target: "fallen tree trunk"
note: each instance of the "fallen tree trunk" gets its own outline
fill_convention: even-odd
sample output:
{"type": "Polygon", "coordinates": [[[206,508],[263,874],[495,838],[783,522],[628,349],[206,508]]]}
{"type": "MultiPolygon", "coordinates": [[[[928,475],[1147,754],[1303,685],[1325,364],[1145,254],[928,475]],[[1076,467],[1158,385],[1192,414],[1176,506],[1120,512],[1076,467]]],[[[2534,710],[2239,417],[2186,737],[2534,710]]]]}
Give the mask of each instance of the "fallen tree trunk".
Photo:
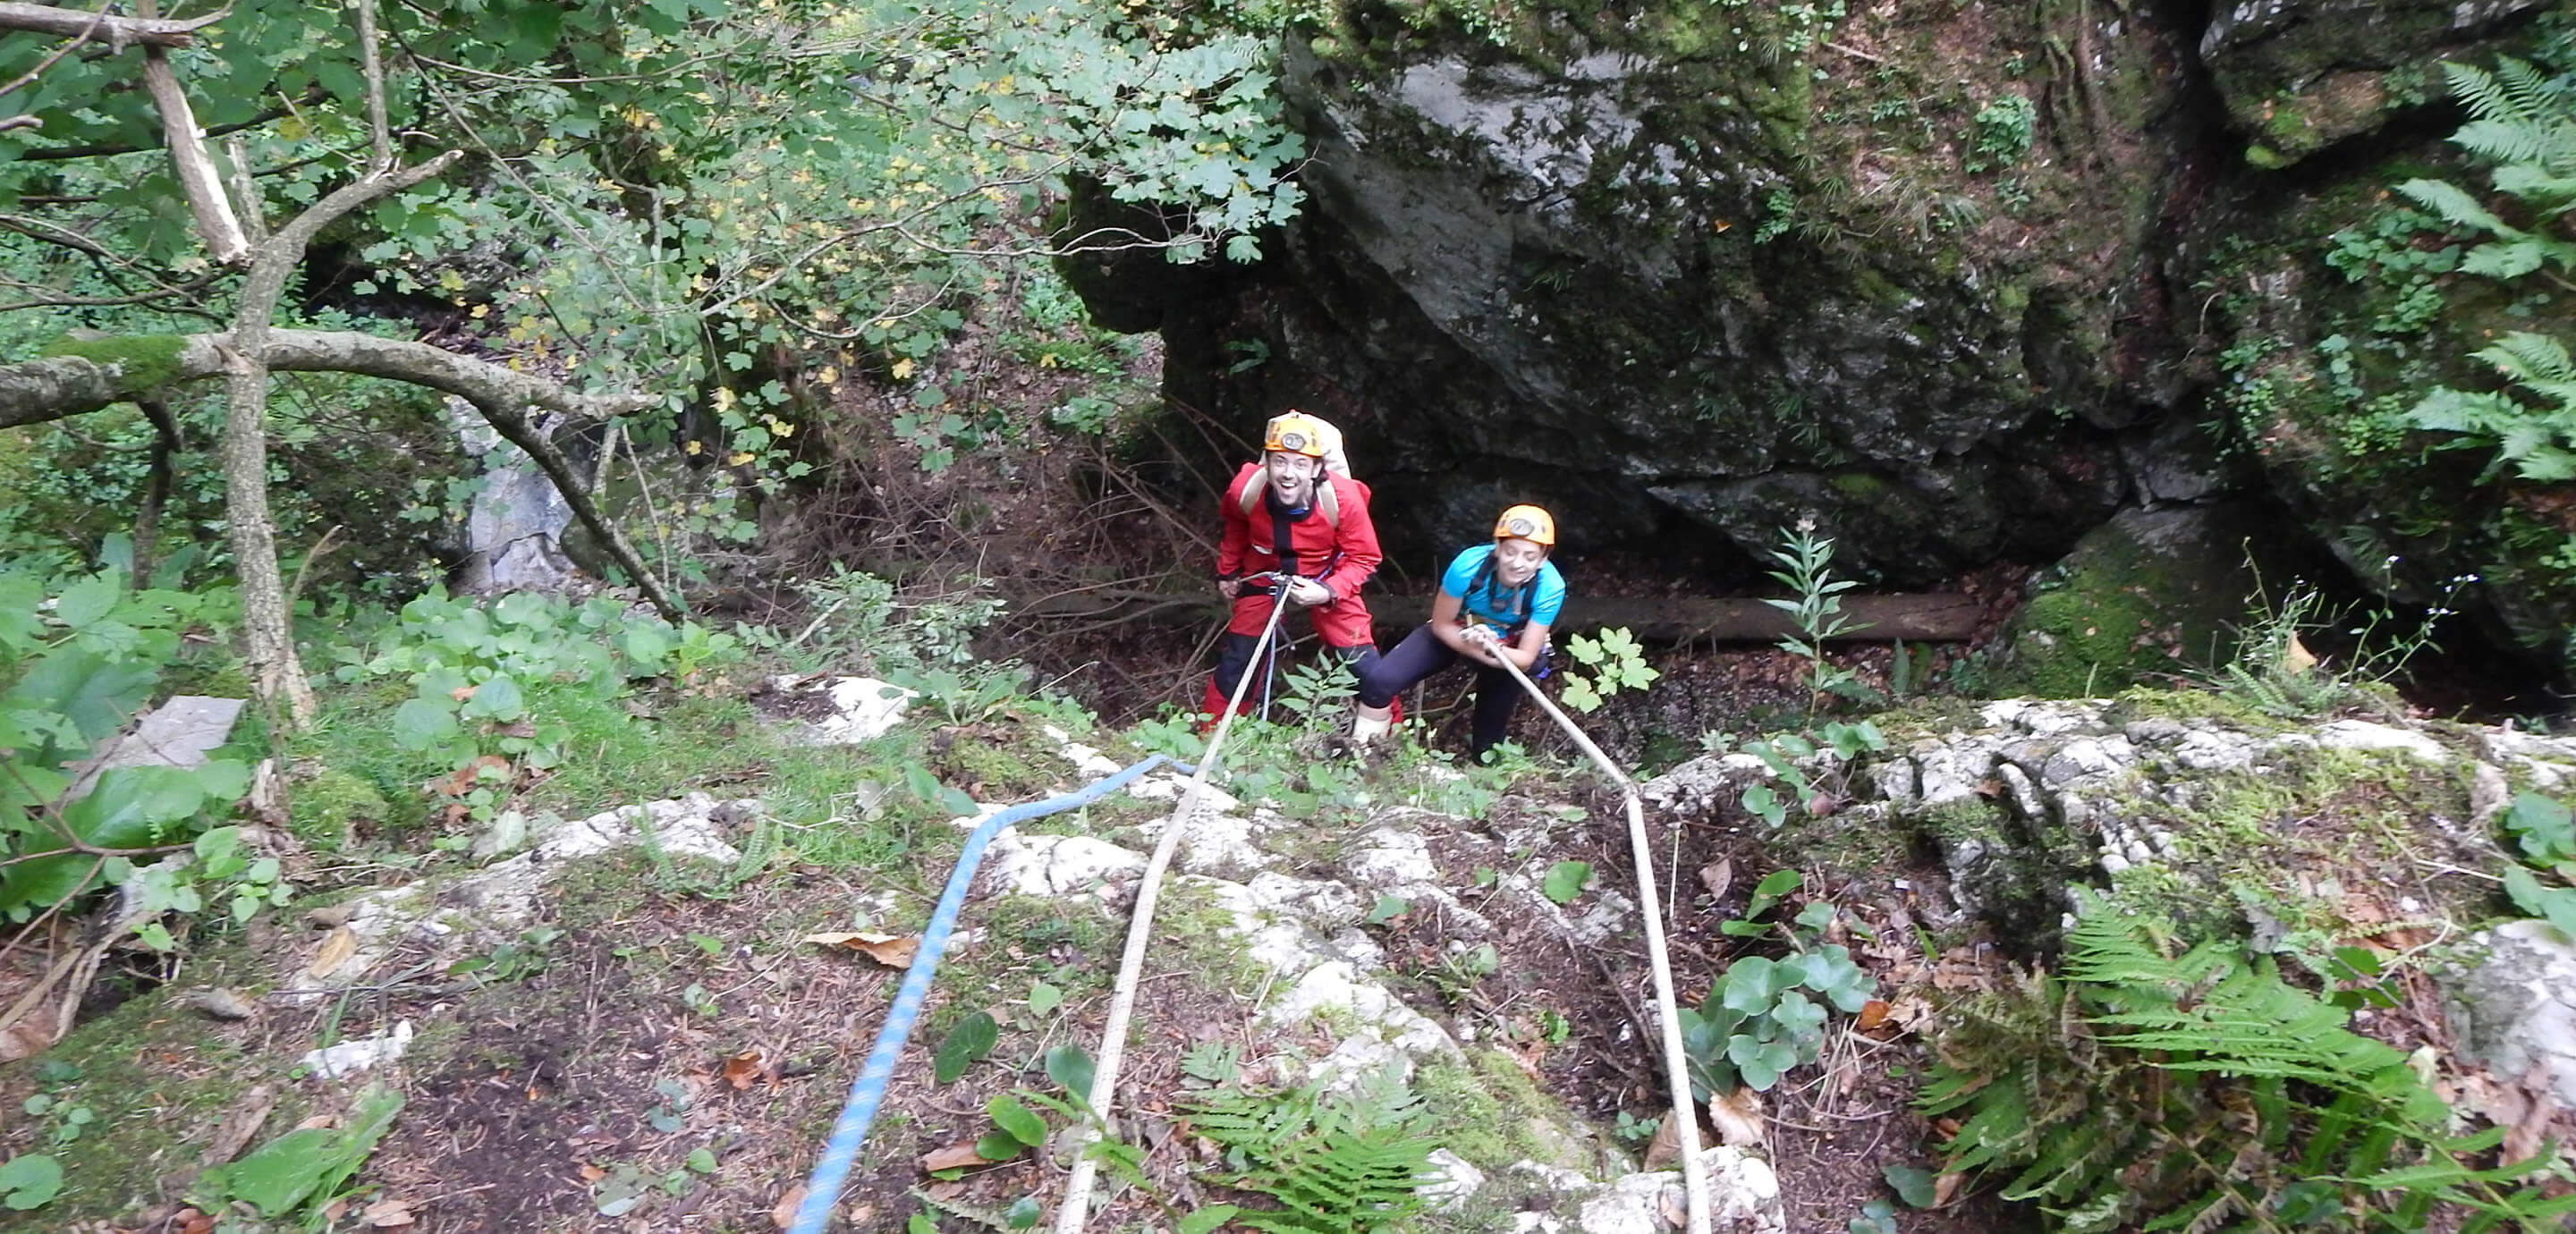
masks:
{"type": "MultiPolygon", "coordinates": [[[[1583,632],[1623,625],[1639,638],[1675,643],[1703,638],[1724,641],[1771,641],[1797,632],[1789,614],[1756,598],[1597,599],[1577,597],[1569,600],[1555,628],[1558,632],[1583,632]]],[[[1837,641],[1967,641],[1975,635],[1982,614],[1976,600],[1958,594],[1902,594],[1894,595],[1844,595],[1841,606],[1853,623],[1837,641]]],[[[1202,593],[1126,590],[1053,597],[1017,610],[1017,616],[1100,624],[1134,621],[1213,623],[1223,620],[1226,605],[1211,589],[1202,593]]],[[[1429,603],[1425,596],[1369,596],[1370,610],[1382,635],[1405,630],[1428,619],[1429,603]]]]}

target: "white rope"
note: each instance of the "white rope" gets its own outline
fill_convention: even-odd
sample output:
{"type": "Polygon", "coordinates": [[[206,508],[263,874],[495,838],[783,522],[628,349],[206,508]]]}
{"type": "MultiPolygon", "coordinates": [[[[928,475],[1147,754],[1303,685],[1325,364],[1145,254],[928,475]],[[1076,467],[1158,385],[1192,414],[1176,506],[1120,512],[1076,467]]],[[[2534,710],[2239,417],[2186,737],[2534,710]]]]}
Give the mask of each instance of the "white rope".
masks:
{"type": "Polygon", "coordinates": [[[1100,1128],[1107,1125],[1161,883],[1187,821],[1191,818],[1256,671],[1267,670],[1263,656],[1288,605],[1288,585],[1293,576],[1277,574],[1271,614],[1193,776],[1170,817],[1139,882],[1128,934],[1087,1101],[1096,1121],[1076,1129],[1074,1162],[1053,1234],[1080,1234],[1085,1225],[1097,1166],[1089,1150],[1100,1128]]]}
{"type": "Polygon", "coordinates": [[[1590,740],[1497,646],[1495,659],[1623,792],[1639,900],[1654,977],[1668,1084],[1673,1095],[1670,1118],[1682,1166],[1687,1197],[1687,1234],[1711,1234],[1711,1203],[1702,1169],[1697,1123],[1661,911],[1639,791],[1631,779],[1590,740]]]}

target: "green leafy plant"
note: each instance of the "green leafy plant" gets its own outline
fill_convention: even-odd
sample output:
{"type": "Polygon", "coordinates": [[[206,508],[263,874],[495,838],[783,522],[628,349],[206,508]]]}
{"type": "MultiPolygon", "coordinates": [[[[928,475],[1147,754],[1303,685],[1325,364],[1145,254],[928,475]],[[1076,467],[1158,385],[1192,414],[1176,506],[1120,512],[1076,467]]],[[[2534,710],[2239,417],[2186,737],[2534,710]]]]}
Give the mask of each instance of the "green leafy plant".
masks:
{"type": "Polygon", "coordinates": [[[2576,886],[2564,885],[2576,882],[2576,824],[2567,805],[2539,794],[2526,791],[2518,794],[2502,822],[2524,854],[2525,862],[2507,866],[2502,882],[2509,899],[2521,911],[2545,920],[2572,939],[2576,939],[2576,886]],[[2544,884],[2535,869],[2554,875],[2561,885],[2544,884]]]}
{"type": "Polygon", "coordinates": [[[1817,732],[1815,741],[1803,734],[1783,733],[1745,744],[1743,750],[1761,761],[1773,780],[1749,785],[1739,795],[1740,805],[1775,828],[1785,823],[1791,806],[1805,807],[1821,790],[1798,760],[1812,759],[1822,750],[1831,750],[1845,767],[1864,754],[1885,750],[1888,741],[1872,721],[1829,721],[1817,732]]]}
{"type": "Polygon", "coordinates": [[[1989,101],[1972,117],[1970,150],[1965,169],[1974,174],[2016,162],[2028,154],[2036,135],[2037,109],[2028,97],[2016,94],[2006,94],[1989,101]]]}
{"type": "Polygon", "coordinates": [[[1641,646],[1626,627],[1604,629],[1597,640],[1577,633],[1568,640],[1568,653],[1583,669],[1565,671],[1561,697],[1567,705],[1587,714],[1599,707],[1605,697],[1624,691],[1643,691],[1662,674],[1644,662],[1641,646]]]}
{"type": "Polygon", "coordinates": [[[1824,644],[1857,628],[1841,607],[1840,594],[1858,585],[1856,581],[1831,577],[1834,540],[1816,535],[1813,519],[1802,519],[1796,527],[1781,532],[1781,546],[1770,554],[1783,568],[1768,572],[1770,577],[1796,592],[1795,599],[1768,599],[1764,603],[1788,613],[1797,630],[1776,645],[1806,660],[1810,724],[1830,694],[1863,699],[1872,696],[1853,669],[1830,662],[1824,644]]]}
{"type": "MultiPolygon", "coordinates": [[[[153,695],[165,670],[182,662],[181,634],[209,621],[225,621],[231,593],[199,594],[156,590],[132,591],[119,571],[40,578],[22,572],[0,573],[0,711],[0,916],[19,921],[103,887],[125,884],[147,867],[135,860],[184,850],[250,787],[249,767],[237,759],[213,758],[195,767],[139,766],[108,769],[84,787],[65,769],[119,729],[153,695]]],[[[203,904],[172,868],[157,873],[166,901],[148,907],[195,912],[203,904]]]]}
{"type": "Polygon", "coordinates": [[[562,930],[551,927],[533,927],[524,931],[515,939],[501,944],[488,953],[457,960],[448,970],[451,974],[469,976],[481,984],[502,984],[527,978],[544,971],[547,963],[545,951],[562,936],[562,930]]]}
{"type": "Polygon", "coordinates": [[[215,1212],[236,1201],[250,1205],[259,1215],[275,1222],[302,1213],[308,1229],[319,1230],[326,1224],[325,1210],[365,1162],[404,1105],[400,1092],[373,1084],[358,1094],[341,1126],[330,1128],[301,1128],[284,1133],[236,1161],[208,1169],[194,1183],[202,1207],[215,1212]]]}
{"type": "Polygon", "coordinates": [[[1580,897],[1592,874],[1594,868],[1586,861],[1559,861],[1552,866],[1542,880],[1541,891],[1550,900],[1559,905],[1568,905],[1580,897]]]}
{"type": "Polygon", "coordinates": [[[1851,960],[1847,947],[1829,944],[1777,961],[1756,955],[1737,959],[1722,972],[1700,1009],[1680,1009],[1685,1049],[1696,1098],[1733,1092],[1739,1083],[1767,1092],[1789,1068],[1816,1061],[1823,1043],[1827,1003],[1846,1013],[1858,1013],[1874,993],[1876,983],[1851,960]]]}
{"type": "Polygon", "coordinates": [[[2424,1230],[2437,1212],[2450,1214],[2441,1228],[2547,1228],[2576,1206],[2576,1197],[2548,1198],[2536,1184],[2553,1155],[2481,1167],[2471,1162],[2500,1144],[2505,1129],[2455,1136],[2448,1107],[2411,1068],[2404,1052],[2345,1028],[2347,1012],[2285,982],[2268,963],[2250,963],[2233,943],[2205,943],[2176,955],[2122,914],[2090,906],[2068,934],[2064,970],[1958,1006],[1932,1042],[1938,1059],[1919,1101],[1925,1112],[1959,1121],[1945,1149],[1944,1169],[2004,1178],[2003,1196],[2037,1203],[2054,1229],[2092,1234],[2117,1229],[2289,1228],[2328,1219],[2394,1230],[2424,1230]]]}
{"type": "Polygon", "coordinates": [[[988,1056],[998,1043],[1000,1027],[989,1013],[976,1011],[960,1019],[946,1034],[934,1055],[934,1081],[942,1085],[955,1082],[975,1063],[988,1056]]]}
{"type": "Polygon", "coordinates": [[[1415,1192],[1430,1168],[1429,1155],[1440,1143],[1429,1135],[1422,1106],[1391,1071],[1373,1074],[1342,1095],[1327,1094],[1322,1080],[1282,1092],[1219,1088],[1181,1101],[1192,1130],[1221,1149],[1227,1173],[1220,1178],[1228,1185],[1265,1195],[1279,1206],[1274,1209],[1238,1209],[1225,1217],[1247,1229],[1277,1234],[1365,1234],[1399,1225],[1422,1209],[1415,1192]]]}
{"type": "Polygon", "coordinates": [[[44,1153],[22,1153],[0,1164],[0,1204],[12,1210],[27,1211],[42,1207],[58,1195],[63,1183],[63,1171],[57,1159],[44,1153]]]}

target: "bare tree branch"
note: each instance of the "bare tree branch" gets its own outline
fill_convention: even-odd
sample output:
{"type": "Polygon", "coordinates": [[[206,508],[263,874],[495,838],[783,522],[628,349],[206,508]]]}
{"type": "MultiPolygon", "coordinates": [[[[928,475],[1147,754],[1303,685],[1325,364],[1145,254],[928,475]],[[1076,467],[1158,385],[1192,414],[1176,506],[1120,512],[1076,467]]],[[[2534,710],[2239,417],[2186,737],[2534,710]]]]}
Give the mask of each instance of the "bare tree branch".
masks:
{"type": "Polygon", "coordinates": [[[219,264],[235,265],[250,255],[250,246],[205,146],[205,137],[162,47],[146,46],[141,77],[159,115],[177,179],[211,257],[219,264]]]}
{"type": "Polygon", "coordinates": [[[0,2],[0,28],[56,35],[106,44],[115,49],[138,45],[150,48],[183,48],[193,46],[192,32],[229,17],[230,6],[205,16],[181,20],[111,16],[40,4],[0,2]]]}
{"type": "MultiPolygon", "coordinates": [[[[272,329],[265,355],[267,367],[284,372],[342,372],[426,386],[484,405],[534,406],[593,422],[658,406],[658,397],[640,394],[590,395],[507,368],[424,343],[347,332],[272,329]]],[[[149,393],[157,388],[222,375],[233,340],[226,332],[170,336],[176,346],[167,361],[109,360],[61,355],[0,366],[0,428],[42,423],[86,413],[149,393]]]]}

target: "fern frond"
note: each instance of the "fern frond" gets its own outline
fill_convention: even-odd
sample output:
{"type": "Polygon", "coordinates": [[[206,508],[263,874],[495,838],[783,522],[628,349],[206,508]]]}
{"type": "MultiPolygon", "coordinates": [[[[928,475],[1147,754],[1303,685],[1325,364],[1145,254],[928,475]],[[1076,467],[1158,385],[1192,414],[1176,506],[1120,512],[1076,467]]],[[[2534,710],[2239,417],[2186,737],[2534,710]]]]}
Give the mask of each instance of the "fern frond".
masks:
{"type": "Polygon", "coordinates": [[[2430,211],[2450,225],[2515,236],[2523,234],[2505,223],[2468,191],[2448,181],[2420,178],[2403,182],[2395,187],[2399,193],[2430,211]]]}
{"type": "Polygon", "coordinates": [[[2512,331],[2493,344],[2475,353],[2476,357],[2494,365],[2510,380],[2539,389],[2548,388],[2562,406],[2576,406],[2576,358],[2571,356],[2566,346],[2550,336],[2526,331],[2512,331]]]}

